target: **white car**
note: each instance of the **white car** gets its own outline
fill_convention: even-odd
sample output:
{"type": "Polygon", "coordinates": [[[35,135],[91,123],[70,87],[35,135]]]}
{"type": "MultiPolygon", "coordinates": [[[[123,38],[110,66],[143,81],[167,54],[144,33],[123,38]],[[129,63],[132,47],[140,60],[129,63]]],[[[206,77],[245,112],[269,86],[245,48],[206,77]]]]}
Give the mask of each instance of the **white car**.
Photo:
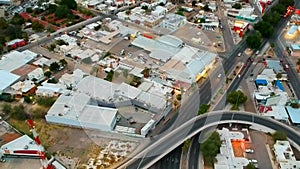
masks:
{"type": "Polygon", "coordinates": [[[238,57],[241,57],[242,53],[240,53],[242,52],[238,53],[238,57]]]}
{"type": "Polygon", "coordinates": [[[252,149],[246,149],[245,152],[248,153],[254,153],[254,150],[252,149]]]}
{"type": "Polygon", "coordinates": [[[255,159],[249,159],[249,161],[248,159],[249,163],[257,163],[259,162],[255,159]]]}
{"type": "Polygon", "coordinates": [[[221,78],[222,74],[220,74],[216,77],[221,78]]]}

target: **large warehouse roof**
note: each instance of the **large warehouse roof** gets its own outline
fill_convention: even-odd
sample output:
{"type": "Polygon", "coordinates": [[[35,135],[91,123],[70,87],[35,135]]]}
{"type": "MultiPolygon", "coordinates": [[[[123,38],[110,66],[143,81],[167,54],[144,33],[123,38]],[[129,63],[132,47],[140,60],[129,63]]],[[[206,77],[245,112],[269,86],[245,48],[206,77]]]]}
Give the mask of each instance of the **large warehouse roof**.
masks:
{"type": "Polygon", "coordinates": [[[0,93],[4,92],[2,91],[5,90],[7,88],[16,81],[17,81],[20,76],[13,74],[3,70],[0,70],[0,78],[1,76],[0,85],[0,93]]]}
{"type": "Polygon", "coordinates": [[[34,59],[34,58],[38,55],[28,50],[27,50],[22,52],[14,51],[13,51],[5,55],[4,54],[2,58],[0,61],[0,70],[5,70],[10,72],[24,65],[34,59]]]}
{"type": "Polygon", "coordinates": [[[53,105],[48,112],[45,119],[49,122],[63,124],[68,125],[85,128],[91,128],[98,129],[106,131],[112,130],[112,129],[117,111],[117,109],[110,108],[100,107],[96,105],[90,105],[91,97],[85,94],[81,93],[74,93],[70,95],[61,95],[53,105]]]}
{"type": "Polygon", "coordinates": [[[114,93],[118,85],[105,80],[92,76],[88,76],[84,78],[77,84],[76,89],[80,92],[84,93],[96,99],[106,101],[110,101],[112,98],[113,100],[114,93]]]}

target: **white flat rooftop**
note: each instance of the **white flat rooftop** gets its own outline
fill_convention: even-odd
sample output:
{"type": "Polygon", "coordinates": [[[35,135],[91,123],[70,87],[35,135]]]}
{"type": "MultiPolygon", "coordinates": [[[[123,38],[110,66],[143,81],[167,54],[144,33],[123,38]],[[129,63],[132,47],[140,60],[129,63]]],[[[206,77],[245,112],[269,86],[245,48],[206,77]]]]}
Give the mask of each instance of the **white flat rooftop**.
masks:
{"type": "Polygon", "coordinates": [[[14,51],[13,51],[7,54],[3,55],[1,60],[0,61],[0,70],[5,70],[9,72],[10,72],[24,65],[34,59],[34,58],[38,55],[28,50],[22,52],[14,51]]]}
{"type": "Polygon", "coordinates": [[[3,70],[0,70],[0,93],[11,85],[20,78],[20,76],[13,74],[3,70]]]}
{"type": "Polygon", "coordinates": [[[5,152],[4,153],[4,154],[21,155],[38,156],[38,154],[26,154],[26,151],[33,151],[33,152],[37,151],[41,151],[39,146],[35,144],[34,140],[29,137],[30,136],[24,135],[8,143],[1,146],[1,151],[5,152]]]}

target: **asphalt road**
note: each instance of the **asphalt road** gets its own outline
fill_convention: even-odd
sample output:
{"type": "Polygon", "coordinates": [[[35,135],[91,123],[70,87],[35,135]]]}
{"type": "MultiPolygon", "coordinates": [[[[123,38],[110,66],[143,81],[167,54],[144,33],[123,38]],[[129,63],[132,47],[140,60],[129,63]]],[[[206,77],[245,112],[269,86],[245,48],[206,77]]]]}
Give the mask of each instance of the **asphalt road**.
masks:
{"type": "Polygon", "coordinates": [[[176,147],[177,147],[190,137],[203,130],[202,126],[203,127],[213,123],[222,124],[222,121],[233,121],[241,123],[248,122],[258,124],[270,128],[274,130],[279,130],[285,132],[289,138],[297,144],[300,145],[299,133],[290,127],[272,119],[263,117],[252,113],[246,112],[222,111],[217,112],[213,112],[200,116],[195,117],[179,127],[158,140],[154,143],[138,154],[135,158],[131,160],[120,168],[134,169],[138,169],[147,168],[159,160],[160,156],[163,156],[171,151],[176,147]]]}
{"type": "MultiPolygon", "coordinates": [[[[284,51],[285,51],[284,47],[280,44],[278,36],[282,30],[286,25],[289,19],[290,18],[286,18],[286,19],[281,20],[275,30],[276,30],[272,38],[270,38],[270,42],[275,44],[275,46],[274,50],[276,55],[283,60],[283,63],[289,65],[290,68],[286,70],[290,84],[291,84],[297,98],[300,98],[300,87],[299,89],[300,80],[296,71],[293,67],[293,65],[285,54],[284,51]]],[[[300,8],[300,2],[297,0],[295,4],[297,10],[298,9],[300,8]]]]}

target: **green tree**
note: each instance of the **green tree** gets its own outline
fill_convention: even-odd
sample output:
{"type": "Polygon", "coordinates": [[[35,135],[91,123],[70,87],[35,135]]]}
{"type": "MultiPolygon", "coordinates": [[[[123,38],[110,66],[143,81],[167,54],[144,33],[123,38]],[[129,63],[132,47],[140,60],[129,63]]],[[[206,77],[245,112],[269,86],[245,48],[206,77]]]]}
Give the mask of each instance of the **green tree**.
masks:
{"type": "Polygon", "coordinates": [[[11,22],[10,23],[14,25],[23,25],[25,22],[24,18],[18,14],[15,14],[11,20],[11,22]]]}
{"type": "Polygon", "coordinates": [[[77,4],[75,0],[61,0],[60,5],[64,5],[68,7],[67,8],[75,10],[77,9],[77,4]]]}
{"type": "Polygon", "coordinates": [[[70,45],[68,43],[61,39],[57,40],[56,39],[56,44],[60,46],[65,45],[70,45]]]}
{"type": "Polygon", "coordinates": [[[131,14],[131,10],[127,10],[125,13],[126,15],[130,15],[131,14]]]}
{"type": "Polygon", "coordinates": [[[32,102],[31,97],[33,97],[29,95],[24,97],[24,101],[27,103],[31,103],[32,102]]]}
{"type": "Polygon", "coordinates": [[[39,23],[38,21],[34,21],[32,24],[32,29],[37,32],[42,32],[44,30],[44,26],[39,23]]]}
{"type": "Polygon", "coordinates": [[[142,6],[141,9],[146,10],[148,10],[148,6],[142,6]]]}
{"type": "Polygon", "coordinates": [[[237,9],[241,9],[242,7],[243,6],[239,3],[236,3],[231,7],[237,9]]]}
{"type": "Polygon", "coordinates": [[[114,72],[112,69],[111,71],[107,73],[107,76],[103,79],[109,81],[111,82],[113,78],[114,74],[114,72]]]}
{"type": "Polygon", "coordinates": [[[254,34],[248,36],[246,40],[247,45],[251,48],[253,49],[257,49],[261,46],[262,40],[261,34],[259,32],[255,32],[254,34]]]}
{"type": "Polygon", "coordinates": [[[184,16],[184,15],[183,11],[179,11],[179,10],[175,13],[178,15],[184,16]]]}
{"type": "Polygon", "coordinates": [[[277,73],[276,76],[277,79],[281,79],[282,78],[282,74],[281,73],[277,73]]]}
{"type": "Polygon", "coordinates": [[[191,142],[191,139],[187,139],[184,143],[182,149],[183,152],[186,152],[190,146],[191,142]]]}
{"type": "Polygon", "coordinates": [[[6,103],[2,105],[2,112],[6,114],[10,114],[12,111],[12,106],[9,104],[6,103]]]}
{"type": "Polygon", "coordinates": [[[299,57],[296,64],[299,66],[300,66],[300,59],[299,57]]]}
{"type": "Polygon", "coordinates": [[[229,103],[237,105],[237,106],[246,102],[247,100],[247,96],[241,91],[239,90],[235,90],[237,91],[233,91],[228,94],[227,98],[227,102],[229,102],[229,103]]]}
{"type": "Polygon", "coordinates": [[[272,137],[275,143],[277,140],[287,140],[287,135],[282,131],[276,131],[276,132],[272,134],[272,137]]]}
{"type": "Polygon", "coordinates": [[[203,8],[203,10],[207,12],[210,11],[209,6],[206,4],[203,8]]]}
{"type": "Polygon", "coordinates": [[[210,105],[208,104],[201,104],[198,111],[198,115],[204,114],[204,113],[208,112],[208,111],[210,107],[210,105]]]}
{"type": "Polygon", "coordinates": [[[25,120],[27,119],[27,115],[26,115],[24,106],[21,104],[17,106],[15,106],[13,107],[12,112],[10,116],[12,118],[18,120],[25,120]]]}
{"type": "Polygon", "coordinates": [[[180,94],[178,94],[176,98],[179,102],[182,98],[182,95],[180,94]]]}
{"type": "Polygon", "coordinates": [[[150,76],[151,69],[146,67],[145,68],[142,72],[142,73],[146,79],[147,78],[150,76]]]}
{"type": "Polygon", "coordinates": [[[215,131],[210,136],[205,142],[201,143],[200,147],[204,158],[205,164],[209,166],[213,166],[214,162],[215,162],[215,158],[216,156],[219,152],[222,142],[220,138],[219,133],[215,131]]]}
{"type": "Polygon", "coordinates": [[[51,107],[54,103],[56,99],[53,97],[37,97],[37,104],[38,104],[45,107],[51,107]]]}
{"type": "Polygon", "coordinates": [[[60,66],[57,62],[52,62],[54,63],[51,63],[49,68],[51,72],[52,71],[56,71],[59,70],[60,66]]]}
{"type": "Polygon", "coordinates": [[[70,17],[72,14],[71,10],[65,5],[62,5],[58,6],[54,14],[55,14],[55,16],[59,19],[66,18],[70,18],[70,17]]]}
{"type": "Polygon", "coordinates": [[[68,64],[66,60],[65,59],[61,59],[59,62],[62,66],[66,66],[68,64]]]}
{"type": "Polygon", "coordinates": [[[274,28],[272,24],[269,22],[265,21],[262,21],[258,22],[258,23],[254,25],[254,29],[260,32],[263,37],[268,38],[272,36],[274,32],[274,28]]]}
{"type": "Polygon", "coordinates": [[[255,169],[256,168],[253,163],[249,163],[246,167],[246,169],[255,169]]]}
{"type": "Polygon", "coordinates": [[[44,74],[45,77],[50,78],[52,74],[51,71],[46,71],[44,74]]]}
{"type": "Polygon", "coordinates": [[[0,30],[4,30],[4,29],[8,28],[9,24],[3,17],[0,17],[0,30]]]}
{"type": "Polygon", "coordinates": [[[47,83],[51,83],[56,84],[57,82],[58,81],[54,78],[49,78],[51,79],[48,79],[47,83]]]}
{"type": "Polygon", "coordinates": [[[32,13],[33,11],[33,9],[29,7],[27,8],[26,9],[27,14],[28,13],[32,13]]]}
{"type": "Polygon", "coordinates": [[[283,15],[286,11],[286,7],[282,4],[279,3],[273,7],[272,8],[271,10],[273,11],[277,11],[279,14],[283,15]]]}

